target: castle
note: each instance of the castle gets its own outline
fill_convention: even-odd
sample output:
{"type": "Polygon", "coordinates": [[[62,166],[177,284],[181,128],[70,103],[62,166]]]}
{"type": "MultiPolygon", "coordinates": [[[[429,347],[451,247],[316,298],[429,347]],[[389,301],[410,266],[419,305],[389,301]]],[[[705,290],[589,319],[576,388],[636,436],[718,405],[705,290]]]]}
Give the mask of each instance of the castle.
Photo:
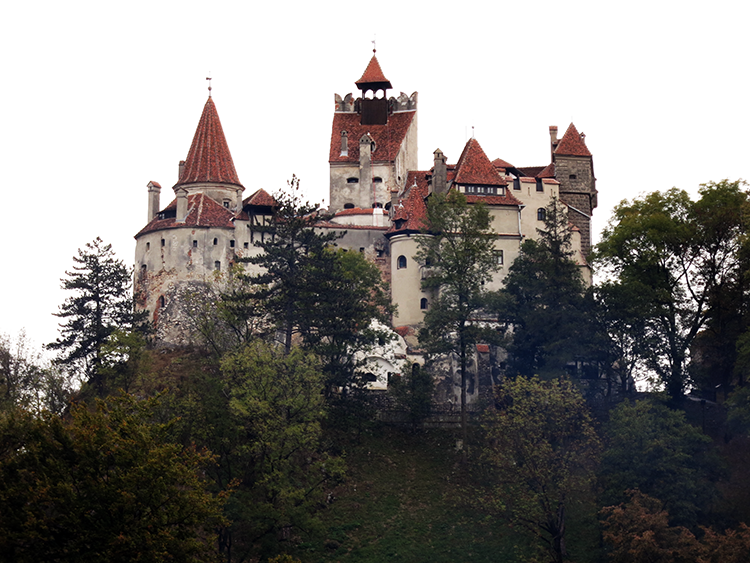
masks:
{"type": "MultiPolygon", "coordinates": [[[[592,155],[572,123],[559,139],[556,126],[549,127],[550,163],[540,166],[519,167],[497,158],[491,162],[476,139],[469,139],[455,164],[449,164],[440,149],[435,150],[432,168],[418,171],[418,94],[387,97],[391,86],[374,54],[360,79],[355,82],[361,96],[336,96],[329,155],[330,175],[329,210],[334,216],[318,228],[343,234],[338,246],[361,252],[378,265],[391,290],[392,302],[398,307],[391,324],[401,337],[405,354],[417,347],[415,332],[434,297],[420,288],[424,268],[415,261],[416,237],[424,226],[427,196],[455,189],[465,194],[469,203],[485,202],[491,214],[497,260],[503,266],[493,280],[490,289],[499,288],[525,237],[535,238],[551,199],[558,198],[565,206],[573,234],[574,257],[588,281],[591,275],[587,260],[591,245],[591,217],[597,201],[592,155]]],[[[237,175],[214,102],[209,94],[186,160],[179,163],[178,182],[172,187],[176,198],[160,209],[160,184],[148,182],[148,224],[136,235],[135,290],[137,307],[150,313],[158,343],[175,346],[188,345],[192,339],[188,319],[195,290],[217,271],[225,270],[239,257],[259,252],[254,242],[263,233],[259,226],[270,220],[275,200],[261,188],[243,199],[245,189],[237,175]]],[[[477,366],[489,351],[485,346],[477,350],[477,366]]]]}

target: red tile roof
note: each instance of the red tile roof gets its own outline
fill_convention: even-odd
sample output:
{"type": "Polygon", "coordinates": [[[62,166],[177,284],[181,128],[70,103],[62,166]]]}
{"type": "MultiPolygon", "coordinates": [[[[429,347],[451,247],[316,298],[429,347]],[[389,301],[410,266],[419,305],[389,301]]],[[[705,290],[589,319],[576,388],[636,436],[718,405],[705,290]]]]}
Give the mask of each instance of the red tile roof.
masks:
{"type": "Polygon", "coordinates": [[[592,156],[587,147],[583,138],[578,132],[573,123],[571,123],[554,151],[554,155],[571,156],[592,156]]]}
{"type": "Polygon", "coordinates": [[[506,180],[499,174],[497,170],[489,160],[476,139],[472,138],[467,142],[456,166],[457,174],[456,172],[455,183],[462,184],[499,186],[507,185],[506,180]]]}
{"type": "Polygon", "coordinates": [[[393,88],[389,80],[385,78],[376,56],[373,55],[361,78],[354,83],[361,89],[364,89],[368,87],[375,89],[380,89],[393,88]]]}
{"type": "Polygon", "coordinates": [[[408,173],[405,192],[394,210],[393,225],[388,232],[394,233],[402,231],[420,231],[427,227],[424,221],[426,214],[426,208],[425,199],[428,193],[427,172],[412,171],[408,173]]]}
{"type": "Polygon", "coordinates": [[[235,224],[231,221],[234,215],[229,209],[224,207],[203,193],[188,195],[188,213],[184,222],[177,222],[175,216],[159,219],[160,214],[167,212],[176,212],[177,200],[175,199],[138,233],[135,238],[147,233],[164,229],[188,227],[212,227],[233,229],[235,224]]]}
{"type": "Polygon", "coordinates": [[[333,121],[329,162],[346,162],[359,163],[359,139],[368,132],[376,143],[376,149],[371,156],[374,161],[394,161],[398,151],[405,138],[416,113],[415,111],[395,112],[388,116],[388,122],[384,125],[360,125],[360,115],[356,113],[335,113],[333,121]],[[341,156],[341,134],[344,129],[348,133],[348,155],[341,156]]]}
{"type": "Polygon", "coordinates": [[[555,178],[555,167],[554,163],[551,163],[535,176],[541,178],[555,178]]]}
{"type": "Polygon", "coordinates": [[[213,100],[209,97],[205,105],[182,172],[177,185],[199,183],[223,183],[241,186],[223,131],[213,100]]]}
{"type": "Polygon", "coordinates": [[[514,166],[506,161],[503,160],[503,159],[497,158],[496,159],[492,161],[492,165],[496,167],[497,168],[513,168],[514,166]]]}
{"type": "Polygon", "coordinates": [[[243,201],[243,207],[247,205],[258,206],[272,207],[276,206],[276,202],[272,196],[262,189],[259,189],[243,201]]]}

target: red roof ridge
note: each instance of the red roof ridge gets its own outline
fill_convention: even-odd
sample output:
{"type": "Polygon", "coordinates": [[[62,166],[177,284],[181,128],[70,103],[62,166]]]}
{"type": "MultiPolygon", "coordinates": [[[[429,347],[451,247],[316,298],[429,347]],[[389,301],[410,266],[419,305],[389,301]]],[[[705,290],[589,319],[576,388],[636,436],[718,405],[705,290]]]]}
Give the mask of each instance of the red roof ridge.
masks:
{"type": "Polygon", "coordinates": [[[248,205],[275,207],[277,203],[273,197],[269,194],[264,189],[260,188],[243,201],[243,206],[248,205]]]}
{"type": "Polygon", "coordinates": [[[579,134],[572,121],[568,128],[560,141],[554,151],[554,155],[569,156],[592,156],[585,143],[585,135],[579,134]]]}
{"type": "Polygon", "coordinates": [[[514,166],[506,161],[500,158],[497,158],[491,162],[496,168],[514,168],[514,166]]]}
{"type": "Polygon", "coordinates": [[[237,174],[213,99],[209,97],[205,105],[179,179],[176,185],[200,183],[223,183],[236,185],[242,187],[237,174]]]}

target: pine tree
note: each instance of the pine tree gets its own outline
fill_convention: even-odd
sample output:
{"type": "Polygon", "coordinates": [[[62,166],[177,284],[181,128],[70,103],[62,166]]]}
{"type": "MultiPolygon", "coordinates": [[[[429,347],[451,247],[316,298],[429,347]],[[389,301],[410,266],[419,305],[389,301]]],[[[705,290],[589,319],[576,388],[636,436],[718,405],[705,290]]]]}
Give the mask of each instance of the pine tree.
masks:
{"type": "Polygon", "coordinates": [[[134,327],[136,320],[130,288],[132,275],[123,262],[115,257],[110,245],[105,245],[98,237],[75,255],[73,270],[65,272],[66,278],[61,279],[63,289],[73,292],[64,302],[55,315],[65,321],[60,324],[60,335],[56,341],[47,345],[49,349],[58,350],[57,363],[75,371],[93,384],[99,396],[104,393],[104,384],[100,369],[102,361],[102,346],[117,328],[126,330],[134,327]]]}

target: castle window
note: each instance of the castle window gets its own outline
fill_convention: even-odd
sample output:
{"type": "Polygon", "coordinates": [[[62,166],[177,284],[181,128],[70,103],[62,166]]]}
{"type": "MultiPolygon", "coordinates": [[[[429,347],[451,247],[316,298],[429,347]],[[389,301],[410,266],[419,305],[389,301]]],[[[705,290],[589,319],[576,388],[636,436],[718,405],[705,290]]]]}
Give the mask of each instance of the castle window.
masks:
{"type": "Polygon", "coordinates": [[[214,246],[218,245],[218,239],[216,238],[213,239],[213,244],[214,246]]]}
{"type": "Polygon", "coordinates": [[[504,262],[504,255],[502,250],[497,250],[493,252],[495,257],[497,265],[502,265],[504,262]]]}
{"type": "Polygon", "coordinates": [[[374,202],[373,204],[373,208],[378,208],[382,209],[383,208],[383,204],[379,202],[374,202]]]}
{"type": "Polygon", "coordinates": [[[537,220],[540,221],[545,221],[546,219],[546,210],[543,208],[539,208],[537,211],[537,220]]]}
{"type": "Polygon", "coordinates": [[[391,208],[391,203],[389,202],[388,201],[385,205],[384,209],[386,210],[390,210],[391,208]]]}
{"type": "Polygon", "coordinates": [[[542,179],[538,178],[536,180],[536,191],[538,192],[542,192],[544,191],[542,179]]]}
{"type": "Polygon", "coordinates": [[[422,298],[420,301],[420,309],[423,310],[427,310],[428,308],[428,301],[426,298],[422,298]]]}
{"type": "Polygon", "coordinates": [[[355,177],[351,177],[346,179],[348,184],[352,184],[359,183],[359,179],[355,177]]]}
{"type": "Polygon", "coordinates": [[[360,247],[359,250],[360,253],[364,253],[365,252],[365,248],[364,247],[360,247]]]}
{"type": "Polygon", "coordinates": [[[235,240],[230,240],[230,248],[234,248],[235,246],[235,240]]]}
{"type": "Polygon", "coordinates": [[[353,203],[348,203],[344,204],[344,209],[353,209],[355,207],[353,203]]]}
{"type": "Polygon", "coordinates": [[[577,179],[577,175],[575,174],[571,174],[570,176],[569,174],[569,179],[571,180],[575,180],[577,179]]]}
{"type": "Polygon", "coordinates": [[[373,183],[382,183],[383,181],[381,177],[374,177],[373,179],[373,183]]]}
{"type": "Polygon", "coordinates": [[[407,266],[407,260],[405,256],[402,255],[398,257],[397,262],[397,269],[405,269],[407,266]]]}
{"type": "Polygon", "coordinates": [[[219,261],[215,261],[214,265],[214,269],[218,271],[221,269],[221,262],[219,261]]]}
{"type": "Polygon", "coordinates": [[[144,275],[146,274],[147,270],[147,266],[146,264],[142,264],[141,267],[141,274],[144,275]]]}
{"type": "Polygon", "coordinates": [[[165,298],[162,294],[159,298],[159,307],[163,308],[165,305],[165,298]]]}
{"type": "Polygon", "coordinates": [[[519,190],[521,189],[520,180],[519,178],[515,177],[513,179],[513,189],[515,190],[519,190]]]}
{"type": "Polygon", "coordinates": [[[165,247],[165,239],[162,238],[161,241],[161,246],[164,247],[165,247]]]}
{"type": "Polygon", "coordinates": [[[193,248],[197,248],[198,246],[198,241],[194,239],[192,242],[192,246],[193,248]]]}
{"type": "Polygon", "coordinates": [[[147,242],[146,245],[146,249],[147,251],[150,250],[150,242],[147,242]]]}
{"type": "Polygon", "coordinates": [[[249,244],[248,242],[244,242],[243,245],[244,249],[248,249],[249,248],[249,244]]]}
{"type": "Polygon", "coordinates": [[[224,200],[223,201],[223,206],[228,209],[230,205],[230,200],[226,199],[224,200]]]}

